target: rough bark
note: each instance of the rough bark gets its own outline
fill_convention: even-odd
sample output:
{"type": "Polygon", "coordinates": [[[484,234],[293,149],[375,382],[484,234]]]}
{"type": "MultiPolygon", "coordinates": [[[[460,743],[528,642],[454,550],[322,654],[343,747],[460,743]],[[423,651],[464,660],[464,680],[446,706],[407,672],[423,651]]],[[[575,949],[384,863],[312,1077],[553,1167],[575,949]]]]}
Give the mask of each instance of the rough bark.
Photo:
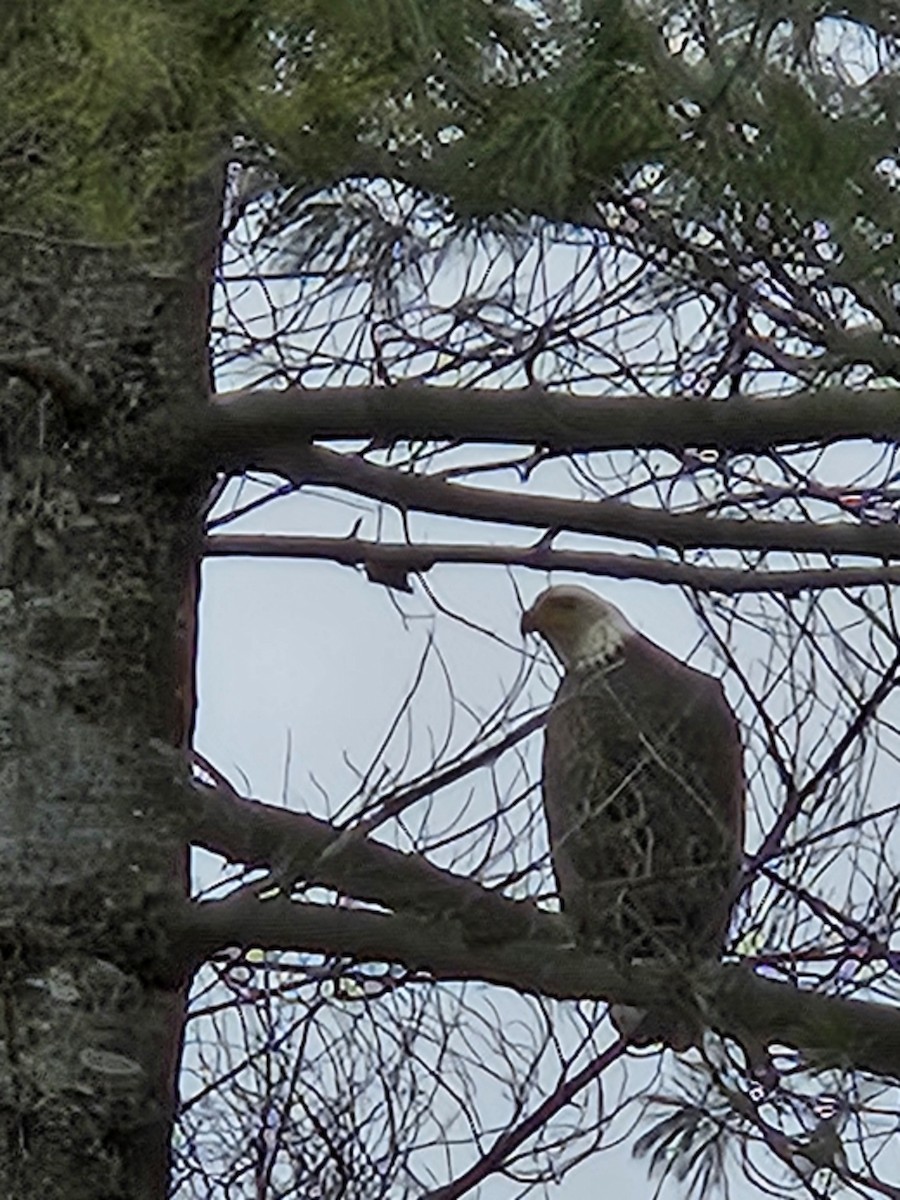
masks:
{"type": "Polygon", "coordinates": [[[5,232],[0,239],[5,336],[0,362],[0,796],[4,836],[0,842],[0,1196],[159,1199],[165,1192],[185,980],[173,971],[165,913],[184,897],[187,852],[180,820],[169,799],[185,729],[185,708],[176,695],[187,664],[176,638],[178,606],[189,577],[196,538],[197,472],[156,444],[136,457],[145,418],[162,404],[204,404],[209,388],[206,348],[211,237],[218,226],[216,180],[159,215],[159,228],[134,247],[105,248],[34,234],[5,232]]]}

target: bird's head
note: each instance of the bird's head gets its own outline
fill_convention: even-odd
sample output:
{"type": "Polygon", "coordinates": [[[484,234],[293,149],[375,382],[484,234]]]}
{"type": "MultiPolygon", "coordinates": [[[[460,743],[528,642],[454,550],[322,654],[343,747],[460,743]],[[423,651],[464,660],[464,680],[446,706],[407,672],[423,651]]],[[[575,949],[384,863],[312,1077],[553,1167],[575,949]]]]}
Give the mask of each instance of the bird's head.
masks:
{"type": "Polygon", "coordinates": [[[545,639],[566,669],[606,662],[618,653],[627,637],[634,633],[633,627],[616,607],[590,590],[577,586],[556,586],[546,589],[522,615],[520,627],[523,634],[538,633],[545,639]]]}

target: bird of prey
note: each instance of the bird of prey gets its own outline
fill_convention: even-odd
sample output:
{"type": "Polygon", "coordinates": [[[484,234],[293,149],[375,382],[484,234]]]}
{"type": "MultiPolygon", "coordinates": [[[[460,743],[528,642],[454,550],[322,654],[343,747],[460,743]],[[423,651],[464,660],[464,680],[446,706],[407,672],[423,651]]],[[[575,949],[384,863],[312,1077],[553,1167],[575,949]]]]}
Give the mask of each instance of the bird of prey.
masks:
{"type": "MultiPolygon", "coordinates": [[[[739,727],[719,681],[685,664],[635,630],[616,607],[583,587],[557,586],[545,590],[522,616],[522,632],[543,635],[565,670],[549,714],[545,734],[542,787],[553,864],[562,905],[581,944],[614,960],[621,967],[646,960],[678,970],[722,955],[743,843],[744,781],[739,727]]],[[[697,1041],[700,1033],[677,1019],[642,1018],[632,1040],[642,1045],[659,1039],[679,1050],[697,1041]]]]}

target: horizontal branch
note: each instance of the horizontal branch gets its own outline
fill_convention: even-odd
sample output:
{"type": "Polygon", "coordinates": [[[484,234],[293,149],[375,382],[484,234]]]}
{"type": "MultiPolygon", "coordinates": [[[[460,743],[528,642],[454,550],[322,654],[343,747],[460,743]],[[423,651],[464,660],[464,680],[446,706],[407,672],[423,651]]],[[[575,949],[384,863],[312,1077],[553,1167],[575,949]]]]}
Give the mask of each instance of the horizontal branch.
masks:
{"type": "Polygon", "coordinates": [[[572,396],[536,388],[500,390],[403,385],[392,388],[250,389],[217,395],[208,415],[208,437],[222,449],[238,452],[262,445],[286,448],[315,439],[376,439],[381,443],[429,440],[533,445],[559,452],[646,448],[660,448],[678,452],[694,447],[715,447],[732,451],[751,451],[806,442],[825,444],[844,439],[900,440],[900,403],[894,391],[827,389],[765,399],[658,398],[639,396],[572,396]]]}
{"type": "MultiPolygon", "coordinates": [[[[348,956],[364,961],[396,963],[446,981],[479,980],[561,999],[603,999],[648,1008],[671,1004],[672,982],[668,974],[646,964],[625,974],[606,960],[573,948],[560,916],[488,891],[469,879],[435,867],[420,856],[397,851],[366,838],[354,838],[313,817],[239,798],[214,788],[196,787],[189,789],[189,816],[193,841],[233,861],[273,867],[287,855],[299,875],[354,897],[401,910],[393,915],[294,902],[278,896],[264,900],[247,887],[222,900],[189,906],[181,932],[187,952],[194,963],[230,945],[348,956]]],[[[814,1066],[839,1063],[900,1079],[900,1012],[886,1006],[824,996],[758,977],[741,967],[709,965],[692,982],[712,1027],[739,1040],[752,1036],[801,1048],[814,1066]]]]}
{"type": "Polygon", "coordinates": [[[559,918],[548,917],[529,901],[514,901],[490,891],[468,878],[435,866],[420,855],[400,851],[373,840],[357,829],[341,830],[318,818],[233,795],[224,789],[195,785],[187,790],[188,835],[191,842],[234,862],[271,869],[273,874],[324,886],[362,901],[447,920],[454,919],[481,936],[497,939],[531,935],[538,916],[559,924],[559,918]]]}
{"type": "Polygon", "coordinates": [[[216,534],[205,541],[205,556],[238,556],[325,560],[347,566],[363,566],[372,581],[411,591],[407,576],[427,572],[439,565],[457,563],[515,566],[547,572],[563,570],[616,579],[641,579],[664,584],[678,584],[700,591],[732,594],[758,592],[796,595],[808,590],[836,589],[884,584],[900,584],[900,566],[843,567],[776,571],[703,566],[640,556],[554,548],[542,541],[527,547],[468,544],[418,544],[373,542],[353,537],[332,537],[216,534]]]}
{"type": "MultiPolygon", "coordinates": [[[[190,921],[192,939],[205,957],[232,946],[344,956],[361,961],[398,964],[444,982],[482,981],[560,1000],[596,999],[656,1009],[672,1005],[670,973],[646,964],[634,966],[625,974],[604,958],[551,941],[560,934],[550,914],[539,914],[535,932],[546,922],[548,938],[473,945],[458,928],[417,917],[391,915],[295,902],[279,897],[263,901],[244,888],[225,899],[194,905],[190,921]]],[[[774,1041],[801,1049],[812,1067],[850,1066],[882,1076],[900,1079],[900,1011],[885,1005],[820,995],[760,977],[740,966],[709,964],[691,981],[714,1029],[741,1042],[749,1035],[763,1043],[774,1041]]]]}
{"type": "Polygon", "coordinates": [[[750,519],[714,518],[700,514],[659,512],[614,500],[582,500],[497,490],[460,484],[374,464],[357,455],[343,454],[318,446],[304,446],[292,452],[279,451],[266,465],[296,482],[332,486],[396,506],[401,511],[418,511],[495,523],[619,538],[655,546],[664,545],[677,550],[704,548],[733,548],[762,551],[777,550],[877,556],[886,559],[900,556],[900,528],[894,525],[831,524],[750,519]]]}

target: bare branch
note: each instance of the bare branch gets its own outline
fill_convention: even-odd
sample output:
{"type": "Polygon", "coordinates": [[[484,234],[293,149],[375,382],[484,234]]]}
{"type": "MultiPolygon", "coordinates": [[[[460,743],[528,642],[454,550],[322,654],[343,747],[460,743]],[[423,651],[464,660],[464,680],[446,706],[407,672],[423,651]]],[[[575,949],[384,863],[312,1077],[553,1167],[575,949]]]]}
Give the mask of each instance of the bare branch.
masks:
{"type": "Polygon", "coordinates": [[[299,482],[333,486],[393,505],[404,511],[416,510],[488,522],[622,538],[651,545],[665,545],[681,551],[692,548],[731,548],[870,555],[887,558],[900,556],[900,529],[892,525],[829,524],[735,519],[648,510],[613,500],[588,501],[470,487],[375,465],[356,455],[344,455],[324,448],[308,446],[274,455],[268,466],[299,482]]]}
{"type": "MultiPolygon", "coordinates": [[[[221,900],[194,905],[187,933],[204,958],[231,946],[346,956],[359,960],[398,963],[438,981],[478,980],[559,999],[609,1000],[649,1008],[672,1005],[672,972],[647,964],[632,964],[626,974],[602,957],[543,939],[473,945],[455,925],[406,915],[393,915],[293,902],[281,896],[262,901],[246,887],[221,900]]],[[[763,1043],[773,1041],[802,1049],[812,1066],[847,1065],[881,1076],[900,1078],[900,1012],[891,1006],[818,994],[760,977],[739,966],[709,963],[698,969],[693,982],[714,1030],[742,1042],[748,1034],[763,1043]]],[[[546,924],[548,933],[559,932],[550,914],[537,914],[534,929],[546,924]]]]}
{"type": "Polygon", "coordinates": [[[559,935],[559,918],[542,912],[531,902],[512,900],[487,890],[468,878],[434,866],[418,855],[403,852],[363,837],[354,829],[342,833],[324,820],[233,795],[223,789],[195,786],[188,790],[191,842],[233,861],[273,868],[276,872],[288,865],[294,878],[329,887],[356,899],[470,924],[485,938],[521,937],[534,931],[536,920],[553,923],[559,935]]]}
{"type": "Polygon", "coordinates": [[[474,771],[489,765],[513,747],[539,729],[546,723],[548,713],[544,711],[533,715],[496,743],[488,745],[444,770],[402,790],[387,798],[372,813],[361,820],[347,832],[356,839],[368,835],[387,821],[395,818],[418,801],[440,789],[461,780],[474,771]]]}
{"type": "Polygon", "coordinates": [[[585,1087],[599,1077],[610,1065],[621,1057],[628,1045],[626,1040],[620,1038],[570,1079],[564,1079],[551,1094],[527,1117],[516,1126],[507,1130],[498,1137],[493,1145],[471,1168],[451,1183],[426,1194],[422,1200],[456,1200],[481,1182],[489,1175],[501,1168],[507,1157],[538,1131],[585,1087]]]}
{"type": "Polygon", "coordinates": [[[425,573],[439,565],[453,563],[518,566],[543,572],[567,570],[616,579],[642,579],[663,584],[678,584],[700,592],[797,594],[809,590],[838,589],[900,583],[900,566],[844,567],[774,571],[711,567],[631,555],[553,548],[543,539],[529,547],[465,544],[416,544],[375,542],[350,536],[346,538],[270,535],[217,535],[206,540],[204,552],[207,557],[243,556],[325,560],[348,566],[363,566],[370,574],[373,567],[404,580],[408,574],[425,573]]]}
{"type": "Polygon", "coordinates": [[[897,687],[900,668],[900,650],[898,650],[889,666],[869,697],[860,705],[858,711],[824,761],[804,786],[792,792],[779,815],[766,835],[760,848],[745,865],[745,872],[749,877],[758,866],[778,857],[784,836],[807,802],[814,796],[821,785],[833,773],[848,750],[855,745],[862,731],[872,719],[888,695],[897,687]]]}

